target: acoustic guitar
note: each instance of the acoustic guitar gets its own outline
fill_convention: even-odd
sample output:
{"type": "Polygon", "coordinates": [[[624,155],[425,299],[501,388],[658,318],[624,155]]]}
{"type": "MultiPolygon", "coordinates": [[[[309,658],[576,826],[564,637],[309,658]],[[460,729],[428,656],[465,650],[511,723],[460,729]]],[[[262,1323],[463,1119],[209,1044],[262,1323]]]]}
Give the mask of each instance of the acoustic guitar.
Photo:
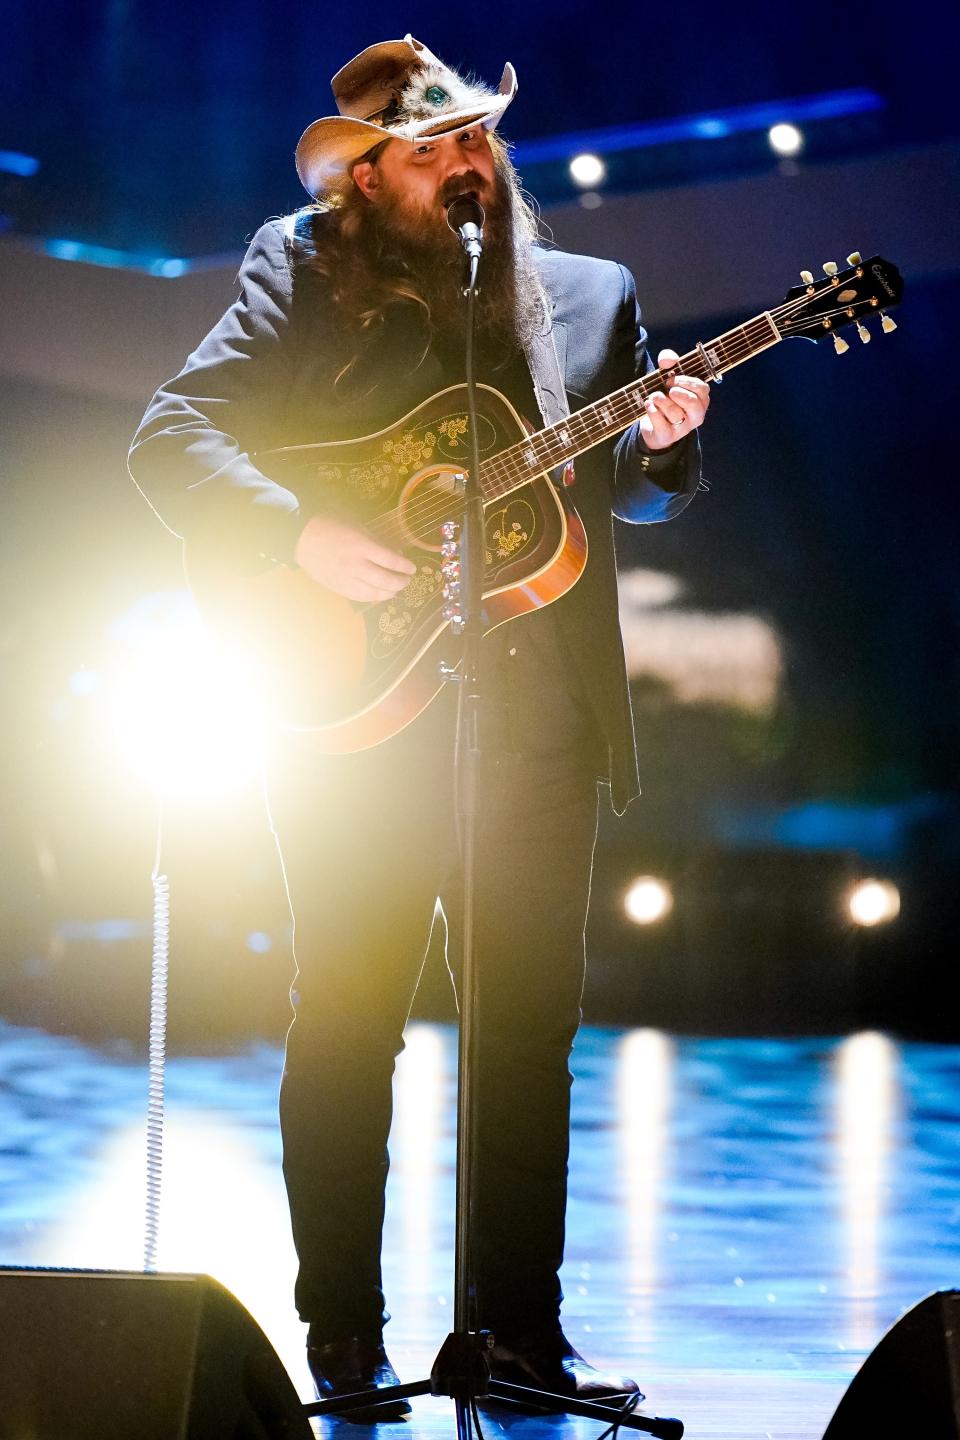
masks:
{"type": "MultiPolygon", "coordinates": [[[[390,600],[358,604],[324,588],[295,567],[271,563],[254,575],[238,575],[203,553],[187,552],[188,579],[203,615],[254,658],[277,720],[296,729],[310,730],[320,752],[339,753],[367,749],[396,734],[429,704],[460,660],[457,537],[469,446],[466,385],[437,393],[388,428],[350,441],[287,447],[254,455],[256,465],[298,496],[304,515],[335,505],[382,543],[408,556],[418,568],[402,591],[390,600]]],[[[576,583],[587,563],[587,539],[568,484],[574,457],[625,430],[643,413],[646,399],[664,384],[663,372],[653,371],[536,433],[529,433],[509,401],[493,387],[478,384],[478,440],[485,524],[484,631],[558,599],[576,583]]],[[[850,347],[839,332],[854,325],[862,342],[871,339],[863,319],[877,313],[884,333],[897,327],[886,311],[900,301],[903,285],[897,269],[879,256],[866,261],[854,253],[843,271],[830,264],[819,282],[807,271],[779,305],[681,356],[676,372],[717,383],[730,370],[789,337],[832,338],[839,354],[850,347]]]]}

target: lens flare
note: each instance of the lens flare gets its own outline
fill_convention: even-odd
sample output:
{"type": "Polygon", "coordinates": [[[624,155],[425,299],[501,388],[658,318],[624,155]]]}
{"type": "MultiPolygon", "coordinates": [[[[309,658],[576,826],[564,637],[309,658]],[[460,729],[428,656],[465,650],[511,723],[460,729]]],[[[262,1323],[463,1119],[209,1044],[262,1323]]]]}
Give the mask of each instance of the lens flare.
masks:
{"type": "Polygon", "coordinates": [[[892,921],[900,913],[900,895],[896,886],[888,880],[869,878],[859,882],[848,892],[847,907],[850,918],[857,926],[871,927],[892,921]]]}
{"type": "Polygon", "coordinates": [[[627,916],[637,924],[654,924],[667,916],[673,907],[673,897],[669,885],[663,880],[650,876],[640,876],[632,882],[624,898],[624,906],[627,916]]]}
{"type": "Polygon", "coordinates": [[[187,596],[148,597],[114,626],[120,652],[108,678],[108,722],[116,751],[125,766],[148,783],[170,793],[208,796],[221,794],[251,779],[261,767],[265,726],[264,707],[249,669],[202,624],[187,596]]]}
{"type": "Polygon", "coordinates": [[[606,175],[606,166],[601,157],[591,153],[582,153],[573,157],[569,164],[569,173],[575,184],[586,189],[591,189],[602,183],[606,175]]]}
{"type": "Polygon", "coordinates": [[[791,157],[800,153],[804,145],[804,137],[802,131],[792,124],[784,122],[773,125],[768,132],[768,141],[773,151],[778,155],[784,157],[791,157]]]}

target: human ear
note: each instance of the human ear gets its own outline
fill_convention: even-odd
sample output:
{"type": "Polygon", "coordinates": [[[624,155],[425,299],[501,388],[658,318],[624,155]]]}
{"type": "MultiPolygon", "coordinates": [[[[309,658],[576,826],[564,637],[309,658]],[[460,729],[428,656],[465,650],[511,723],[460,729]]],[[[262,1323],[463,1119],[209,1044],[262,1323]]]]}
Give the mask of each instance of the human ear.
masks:
{"type": "Polygon", "coordinates": [[[379,186],[380,178],[375,165],[368,161],[360,160],[354,166],[352,172],[353,179],[358,188],[367,199],[372,199],[375,192],[379,186]]]}

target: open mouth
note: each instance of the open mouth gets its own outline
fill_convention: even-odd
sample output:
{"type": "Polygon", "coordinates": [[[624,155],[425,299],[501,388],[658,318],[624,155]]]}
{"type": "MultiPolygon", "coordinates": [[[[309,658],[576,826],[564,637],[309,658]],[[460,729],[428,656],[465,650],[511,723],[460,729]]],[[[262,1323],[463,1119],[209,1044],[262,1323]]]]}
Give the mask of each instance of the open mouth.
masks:
{"type": "Polygon", "coordinates": [[[480,197],[477,189],[470,189],[468,190],[460,191],[446,199],[442,202],[444,210],[449,210],[450,206],[456,201],[462,199],[471,199],[480,204],[480,197]]]}
{"type": "Polygon", "coordinates": [[[472,187],[468,190],[459,190],[454,194],[448,194],[443,201],[443,209],[448,210],[455,200],[476,200],[476,203],[482,204],[481,195],[476,187],[472,187]]]}

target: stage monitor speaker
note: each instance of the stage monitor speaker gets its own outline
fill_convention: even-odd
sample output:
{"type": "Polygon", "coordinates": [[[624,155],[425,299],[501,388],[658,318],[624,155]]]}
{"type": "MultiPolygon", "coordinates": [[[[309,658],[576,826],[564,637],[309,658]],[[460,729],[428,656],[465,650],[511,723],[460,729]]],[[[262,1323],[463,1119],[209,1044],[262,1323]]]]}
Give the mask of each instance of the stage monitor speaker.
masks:
{"type": "Polygon", "coordinates": [[[824,1434],[823,1440],[862,1440],[874,1436],[901,1436],[916,1440],[960,1440],[960,1291],[942,1291],[929,1295],[892,1326],[864,1362],[841,1401],[824,1434]]]}
{"type": "Polygon", "coordinates": [[[0,1269],[0,1440],[215,1440],[312,1440],[312,1432],[292,1384],[268,1339],[237,1299],[209,1276],[65,1270],[4,1269],[0,1269]]]}

